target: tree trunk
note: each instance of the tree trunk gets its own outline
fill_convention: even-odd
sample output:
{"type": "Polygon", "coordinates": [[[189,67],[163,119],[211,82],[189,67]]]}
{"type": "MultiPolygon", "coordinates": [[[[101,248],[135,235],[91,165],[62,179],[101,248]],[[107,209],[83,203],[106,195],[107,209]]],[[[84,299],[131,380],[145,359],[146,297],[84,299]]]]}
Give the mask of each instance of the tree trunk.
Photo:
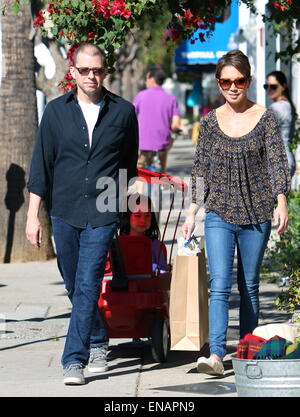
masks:
{"type": "Polygon", "coordinates": [[[132,102],[136,95],[144,86],[144,73],[143,75],[144,68],[142,62],[140,62],[138,58],[139,46],[140,32],[136,30],[132,30],[130,34],[127,35],[125,44],[119,49],[117,56],[117,60],[115,65],[116,71],[109,77],[108,84],[109,89],[127,100],[132,102]]]}
{"type": "Polygon", "coordinates": [[[1,73],[0,84],[0,118],[1,122],[0,137],[0,147],[1,151],[0,162],[0,215],[0,261],[5,263],[18,261],[22,262],[29,261],[46,260],[54,256],[50,235],[50,230],[48,216],[45,209],[41,207],[40,216],[43,228],[43,245],[38,251],[27,242],[25,235],[26,216],[28,207],[28,193],[26,187],[31,158],[37,127],[36,89],[35,84],[33,44],[32,35],[32,23],[30,6],[23,4],[20,14],[16,17],[8,8],[5,16],[1,16],[2,48],[0,59],[0,69],[1,73]]]}
{"type": "Polygon", "coordinates": [[[64,58],[60,50],[61,46],[56,41],[50,40],[48,43],[48,48],[53,58],[56,67],[54,76],[50,79],[47,79],[45,73],[45,68],[41,67],[36,78],[37,88],[42,91],[45,95],[47,103],[52,100],[63,94],[59,89],[58,85],[64,78],[64,77],[69,70],[68,60],[64,58]]]}

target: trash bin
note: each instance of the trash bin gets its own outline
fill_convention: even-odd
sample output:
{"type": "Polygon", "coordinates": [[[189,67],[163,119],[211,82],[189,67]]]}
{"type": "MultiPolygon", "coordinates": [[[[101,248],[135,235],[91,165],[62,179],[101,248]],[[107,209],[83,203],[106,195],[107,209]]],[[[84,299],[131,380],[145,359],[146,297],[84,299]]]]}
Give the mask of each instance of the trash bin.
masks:
{"type": "Polygon", "coordinates": [[[235,378],[237,393],[239,397],[300,397],[300,359],[288,360],[283,359],[269,360],[259,360],[237,359],[234,354],[232,357],[233,368],[235,373],[235,378]]]}

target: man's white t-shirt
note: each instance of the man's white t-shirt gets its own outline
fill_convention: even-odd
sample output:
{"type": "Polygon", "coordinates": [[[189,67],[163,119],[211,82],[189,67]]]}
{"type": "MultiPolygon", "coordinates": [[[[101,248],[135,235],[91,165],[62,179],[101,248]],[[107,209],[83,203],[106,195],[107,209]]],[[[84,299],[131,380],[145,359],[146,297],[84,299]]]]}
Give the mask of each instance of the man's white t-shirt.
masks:
{"type": "Polygon", "coordinates": [[[93,131],[99,115],[99,112],[102,106],[103,102],[103,100],[96,104],[91,103],[86,103],[78,99],[78,102],[81,108],[88,127],[89,138],[90,148],[92,144],[92,139],[93,131]]]}

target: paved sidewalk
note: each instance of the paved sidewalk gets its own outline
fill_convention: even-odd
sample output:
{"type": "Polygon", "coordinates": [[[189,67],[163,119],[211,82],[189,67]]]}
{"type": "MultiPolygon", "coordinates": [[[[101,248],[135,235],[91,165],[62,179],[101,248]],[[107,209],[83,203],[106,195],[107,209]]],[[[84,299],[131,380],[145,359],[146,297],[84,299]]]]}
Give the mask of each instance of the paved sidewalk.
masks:
{"type": "MultiPolygon", "coordinates": [[[[238,339],[238,299],[236,286],[234,286],[230,308],[230,324],[228,334],[228,343],[229,353],[225,360],[226,373],[224,377],[220,378],[197,374],[195,364],[200,352],[170,352],[168,360],[165,364],[157,364],[153,362],[149,345],[146,341],[142,343],[134,343],[128,339],[112,339],[108,358],[110,367],[106,374],[90,374],[86,372],[86,386],[64,386],[62,382],[62,373],[60,361],[70,314],[70,305],[60,276],[56,266],[56,261],[49,262],[38,262],[6,264],[0,264],[0,397],[102,397],[107,399],[114,397],[126,397],[131,398],[142,397],[158,399],[164,397],[171,397],[175,400],[181,397],[191,398],[202,397],[237,397],[230,356],[238,339]]],[[[182,178],[189,174],[194,148],[191,142],[187,140],[176,141],[169,158],[170,173],[182,178]]],[[[273,300],[280,291],[277,285],[261,282],[261,324],[286,321],[290,316],[275,309],[273,300]]],[[[168,232],[167,239],[170,244],[173,229],[176,224],[172,218],[168,232]]],[[[162,212],[162,223],[167,212],[162,212]]],[[[203,347],[203,354],[207,353],[207,347],[203,347]]]]}
{"type": "MultiPolygon", "coordinates": [[[[228,333],[229,354],[225,359],[225,377],[219,378],[198,374],[194,368],[199,352],[185,352],[171,351],[167,363],[161,364],[153,363],[149,345],[145,343],[134,343],[125,339],[112,339],[109,356],[110,369],[107,373],[98,375],[86,373],[87,384],[79,387],[67,387],[63,385],[60,363],[60,358],[64,343],[70,311],[70,306],[54,262],[0,265],[0,301],[1,309],[0,316],[6,320],[0,324],[1,337],[0,342],[0,397],[34,397],[83,397],[87,396],[106,397],[184,397],[214,396],[221,397],[237,396],[230,356],[238,339],[238,301],[236,285],[233,290],[230,313],[230,325],[228,333]]],[[[261,283],[261,324],[287,320],[287,315],[279,312],[274,308],[273,300],[279,291],[277,285],[261,283]]],[[[203,354],[208,353],[204,347],[203,354]]]]}

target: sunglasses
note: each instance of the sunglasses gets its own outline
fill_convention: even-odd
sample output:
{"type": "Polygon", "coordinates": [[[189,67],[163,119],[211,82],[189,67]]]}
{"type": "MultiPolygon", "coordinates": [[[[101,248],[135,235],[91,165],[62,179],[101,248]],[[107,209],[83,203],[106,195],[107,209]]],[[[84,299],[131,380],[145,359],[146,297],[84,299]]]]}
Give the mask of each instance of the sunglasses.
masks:
{"type": "Polygon", "coordinates": [[[94,75],[101,75],[105,72],[106,68],[102,67],[98,68],[89,68],[85,67],[79,68],[75,67],[79,73],[81,75],[85,76],[89,75],[90,71],[92,71],[94,75]]]}
{"type": "Polygon", "coordinates": [[[263,87],[266,91],[267,90],[269,89],[274,91],[278,88],[278,84],[264,84],[263,87]]]}
{"type": "Polygon", "coordinates": [[[243,77],[245,78],[235,79],[237,80],[226,79],[222,79],[222,78],[218,80],[220,87],[224,90],[229,90],[233,84],[239,89],[244,89],[246,86],[248,79],[247,77],[243,77]]]}

